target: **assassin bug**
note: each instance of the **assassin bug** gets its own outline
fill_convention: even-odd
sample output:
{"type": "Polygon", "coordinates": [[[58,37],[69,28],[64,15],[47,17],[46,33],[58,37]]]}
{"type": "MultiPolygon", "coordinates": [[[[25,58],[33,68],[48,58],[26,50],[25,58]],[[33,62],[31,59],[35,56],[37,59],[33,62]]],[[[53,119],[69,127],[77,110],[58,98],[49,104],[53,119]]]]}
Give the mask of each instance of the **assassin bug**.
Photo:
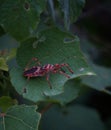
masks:
{"type": "Polygon", "coordinates": [[[65,72],[63,69],[63,67],[66,67],[67,68],[69,72],[73,74],[74,73],[72,69],[71,69],[67,63],[57,64],[47,64],[42,66],[38,60],[37,58],[32,58],[31,61],[30,60],[26,67],[23,74],[26,78],[27,76],[28,81],[31,77],[41,77],[46,76],[46,79],[50,87],[51,90],[52,88],[52,86],[49,80],[50,73],[56,74],[57,73],[58,73],[65,76],[65,77],[69,78],[71,77],[67,74],[65,72]],[[28,67],[32,61],[36,61],[37,65],[38,66],[34,66],[31,68],[28,67]]]}

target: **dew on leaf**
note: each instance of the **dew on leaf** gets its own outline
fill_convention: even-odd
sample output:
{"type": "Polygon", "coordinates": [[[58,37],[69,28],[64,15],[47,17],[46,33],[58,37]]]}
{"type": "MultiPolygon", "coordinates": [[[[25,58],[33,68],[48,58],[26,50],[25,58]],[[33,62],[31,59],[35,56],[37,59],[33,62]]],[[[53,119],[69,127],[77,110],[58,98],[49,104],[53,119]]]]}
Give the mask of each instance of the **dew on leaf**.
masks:
{"type": "Polygon", "coordinates": [[[95,74],[91,72],[87,72],[87,75],[93,75],[95,74]]]}
{"type": "Polygon", "coordinates": [[[80,71],[84,71],[84,68],[80,68],[79,72],[80,71]]]}

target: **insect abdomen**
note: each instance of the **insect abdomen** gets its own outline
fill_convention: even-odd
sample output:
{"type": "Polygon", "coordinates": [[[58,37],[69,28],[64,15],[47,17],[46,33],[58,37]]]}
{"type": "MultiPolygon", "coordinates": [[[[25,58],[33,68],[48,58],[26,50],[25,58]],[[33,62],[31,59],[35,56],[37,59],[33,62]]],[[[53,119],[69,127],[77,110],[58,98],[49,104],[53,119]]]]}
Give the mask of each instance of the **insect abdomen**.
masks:
{"type": "Polygon", "coordinates": [[[30,69],[29,69],[25,71],[24,70],[24,75],[30,74],[34,73],[37,69],[38,68],[32,68],[30,69]]]}

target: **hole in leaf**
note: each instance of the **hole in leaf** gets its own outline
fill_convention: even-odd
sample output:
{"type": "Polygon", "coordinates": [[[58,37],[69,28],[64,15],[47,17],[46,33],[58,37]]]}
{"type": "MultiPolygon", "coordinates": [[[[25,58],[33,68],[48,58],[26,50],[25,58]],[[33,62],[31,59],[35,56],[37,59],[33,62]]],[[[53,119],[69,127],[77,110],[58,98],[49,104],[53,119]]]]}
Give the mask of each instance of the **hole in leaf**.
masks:
{"type": "Polygon", "coordinates": [[[66,43],[70,43],[74,42],[75,39],[73,38],[64,38],[64,41],[62,42],[66,43]]]}
{"type": "Polygon", "coordinates": [[[30,4],[27,2],[25,2],[24,5],[25,10],[28,10],[26,11],[30,10],[30,4]]]}

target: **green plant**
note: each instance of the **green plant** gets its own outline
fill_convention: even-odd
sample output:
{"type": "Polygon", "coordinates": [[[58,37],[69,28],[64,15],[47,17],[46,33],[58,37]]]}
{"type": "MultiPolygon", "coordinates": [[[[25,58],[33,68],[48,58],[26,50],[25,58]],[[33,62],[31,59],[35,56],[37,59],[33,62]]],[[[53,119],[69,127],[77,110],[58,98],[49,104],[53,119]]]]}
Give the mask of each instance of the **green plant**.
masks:
{"type": "MultiPolygon", "coordinates": [[[[83,88],[82,83],[92,86],[87,83],[89,81],[87,75],[95,75],[91,68],[86,61],[86,60],[80,49],[80,42],[79,38],[70,31],[70,25],[76,21],[80,15],[85,4],[85,0],[54,0],[56,1],[48,0],[9,0],[0,0],[0,35],[3,42],[2,46],[0,48],[1,49],[0,54],[0,109],[0,130],[37,130],[40,122],[40,119],[44,112],[48,110],[53,104],[59,104],[63,106],[77,98],[81,91],[83,92],[85,88],[83,88]],[[52,86],[51,90],[45,78],[45,77],[30,78],[29,82],[23,75],[24,70],[29,60],[34,57],[38,58],[43,65],[48,64],[64,63],[68,63],[74,72],[69,79],[59,74],[51,74],[50,79],[52,86]],[[16,59],[16,63],[12,62],[16,59]]],[[[98,89],[98,86],[95,88],[98,89]]],[[[32,62],[32,66],[34,65],[32,62]]]]}

